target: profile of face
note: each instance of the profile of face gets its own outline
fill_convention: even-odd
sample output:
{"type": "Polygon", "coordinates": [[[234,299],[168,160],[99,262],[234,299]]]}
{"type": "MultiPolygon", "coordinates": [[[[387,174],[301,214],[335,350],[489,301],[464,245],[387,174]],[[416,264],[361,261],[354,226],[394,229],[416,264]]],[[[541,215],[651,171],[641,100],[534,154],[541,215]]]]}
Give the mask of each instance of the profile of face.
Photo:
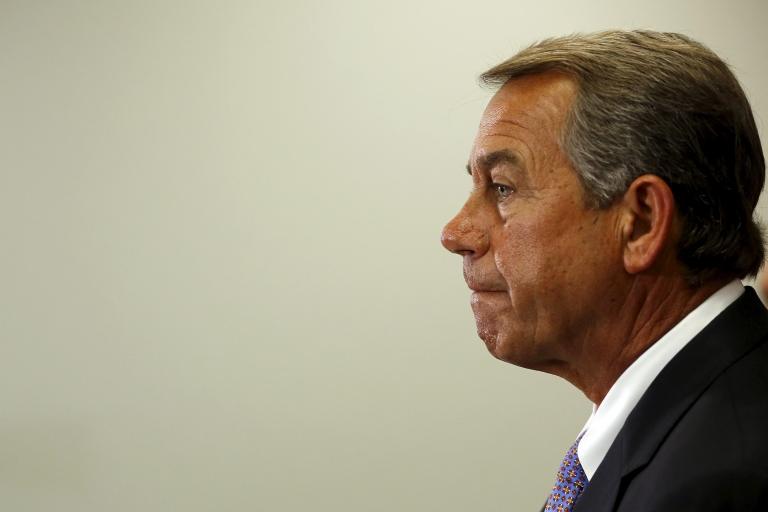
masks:
{"type": "Polygon", "coordinates": [[[559,143],[566,117],[577,90],[576,84],[566,75],[547,73],[516,78],[508,82],[495,94],[483,114],[468,166],[474,186],[462,210],[443,228],[442,241],[445,248],[463,258],[464,277],[471,291],[471,304],[480,337],[495,357],[517,365],[552,372],[574,355],[574,351],[583,351],[606,302],[611,300],[612,277],[622,270],[617,215],[613,208],[599,210],[586,207],[581,183],[559,143]]]}

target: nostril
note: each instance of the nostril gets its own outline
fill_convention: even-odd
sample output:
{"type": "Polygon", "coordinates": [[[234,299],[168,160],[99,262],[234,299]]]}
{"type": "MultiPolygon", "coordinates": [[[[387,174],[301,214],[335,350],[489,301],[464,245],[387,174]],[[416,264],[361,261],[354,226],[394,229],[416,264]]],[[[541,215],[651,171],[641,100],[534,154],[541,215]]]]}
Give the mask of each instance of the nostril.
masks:
{"type": "Polygon", "coordinates": [[[446,224],[441,232],[441,244],[449,251],[458,255],[476,257],[482,256],[489,249],[489,242],[487,226],[472,203],[468,202],[457,215],[446,224]]]}
{"type": "Polygon", "coordinates": [[[456,235],[456,233],[444,230],[441,237],[441,243],[448,251],[461,256],[471,256],[475,252],[471,245],[464,242],[462,238],[456,235]]]}

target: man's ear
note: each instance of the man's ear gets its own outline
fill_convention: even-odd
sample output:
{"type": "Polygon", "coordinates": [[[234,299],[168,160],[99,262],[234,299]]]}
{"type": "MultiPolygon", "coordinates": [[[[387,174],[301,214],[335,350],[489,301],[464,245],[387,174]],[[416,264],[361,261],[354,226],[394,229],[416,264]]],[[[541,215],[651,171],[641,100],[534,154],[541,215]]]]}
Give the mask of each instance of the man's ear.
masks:
{"type": "Polygon", "coordinates": [[[652,267],[659,259],[672,240],[676,215],[676,206],[673,193],[665,181],[654,175],[642,175],[632,182],[622,198],[624,213],[622,220],[623,258],[625,270],[631,274],[642,272],[652,267]]]}

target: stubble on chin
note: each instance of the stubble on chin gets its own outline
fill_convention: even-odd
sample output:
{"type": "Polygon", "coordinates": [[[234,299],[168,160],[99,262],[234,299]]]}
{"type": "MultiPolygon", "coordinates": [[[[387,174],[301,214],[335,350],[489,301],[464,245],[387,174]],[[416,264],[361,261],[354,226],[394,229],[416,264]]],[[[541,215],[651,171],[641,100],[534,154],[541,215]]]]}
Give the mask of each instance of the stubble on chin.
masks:
{"type": "Polygon", "coordinates": [[[497,346],[498,340],[498,332],[497,330],[479,322],[476,319],[477,332],[478,336],[485,344],[487,349],[494,357],[498,357],[496,353],[497,346]]]}
{"type": "Polygon", "coordinates": [[[501,351],[504,332],[503,326],[505,317],[509,314],[508,296],[504,293],[496,292],[480,292],[473,294],[471,305],[475,319],[477,335],[485,344],[488,351],[495,357],[501,360],[505,360],[501,351]]]}

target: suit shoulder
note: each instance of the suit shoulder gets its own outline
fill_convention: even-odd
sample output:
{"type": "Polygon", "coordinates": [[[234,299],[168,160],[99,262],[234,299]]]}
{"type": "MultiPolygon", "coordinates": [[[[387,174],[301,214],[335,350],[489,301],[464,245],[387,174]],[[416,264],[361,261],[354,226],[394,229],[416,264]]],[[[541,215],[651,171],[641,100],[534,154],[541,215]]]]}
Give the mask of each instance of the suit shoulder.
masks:
{"type": "Polygon", "coordinates": [[[757,507],[768,499],[768,444],[765,439],[768,428],[768,344],[762,343],[726,370],[706,389],[668,433],[647,465],[639,470],[625,490],[623,504],[643,504],[636,510],[762,510],[757,507]]]}

